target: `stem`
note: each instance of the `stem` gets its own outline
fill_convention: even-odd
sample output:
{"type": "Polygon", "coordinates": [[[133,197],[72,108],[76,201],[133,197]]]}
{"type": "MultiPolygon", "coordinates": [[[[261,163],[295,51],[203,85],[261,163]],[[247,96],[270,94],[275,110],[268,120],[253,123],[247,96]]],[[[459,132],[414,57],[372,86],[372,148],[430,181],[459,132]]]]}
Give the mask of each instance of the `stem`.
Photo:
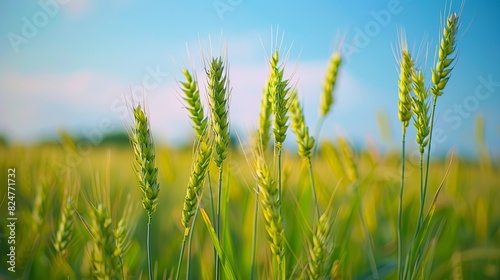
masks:
{"type": "MultiPolygon", "coordinates": [[[[222,182],[223,171],[222,164],[219,168],[219,178],[218,187],[217,208],[217,219],[216,228],[217,238],[222,247],[221,234],[221,214],[220,216],[221,208],[221,202],[222,182]]],[[[215,273],[216,271],[216,279],[219,280],[220,278],[220,262],[218,254],[217,253],[215,262],[216,268],[215,273]]]]}
{"type": "Polygon", "coordinates": [[[279,209],[280,215],[282,218],[282,143],[278,143],[277,147],[278,157],[278,193],[279,209]]]}
{"type": "Polygon", "coordinates": [[[251,263],[251,268],[250,279],[253,280],[255,279],[255,262],[256,250],[257,230],[258,210],[258,206],[259,192],[258,187],[255,193],[254,216],[253,221],[253,235],[252,242],[251,263]]]}
{"type": "Polygon", "coordinates": [[[403,259],[402,236],[402,226],[403,204],[403,198],[405,171],[405,144],[406,132],[406,128],[403,123],[402,147],[402,161],[401,178],[401,182],[399,198],[398,217],[398,227],[397,231],[398,239],[398,279],[403,279],[402,274],[403,272],[402,267],[403,259]]]}
{"type": "MultiPolygon", "coordinates": [[[[186,243],[190,230],[190,228],[186,228],[182,242],[180,254],[177,268],[176,277],[175,279],[178,280],[180,277],[180,273],[182,265],[183,257],[186,243]]],[[[149,230],[149,227],[148,228],[149,230]]]]}
{"type": "Polygon", "coordinates": [[[423,187],[423,189],[421,195],[421,202],[419,215],[419,219],[418,221],[416,235],[420,230],[423,222],[424,208],[427,187],[428,183],[428,179],[430,162],[431,146],[432,142],[432,138],[434,123],[435,109],[437,101],[437,95],[434,95],[433,102],[433,104],[431,114],[431,119],[429,137],[429,141],[427,155],[426,164],[425,181],[423,187]]]}
{"type": "MultiPolygon", "coordinates": [[[[210,174],[208,174],[208,179],[209,193],[210,197],[211,211],[212,217],[214,220],[216,216],[215,213],[215,203],[213,195],[212,185],[211,183],[210,174]]],[[[217,257],[217,252],[214,246],[214,259],[218,258],[217,257]]]]}
{"type": "Polygon", "coordinates": [[[147,252],[148,266],[149,276],[149,280],[152,280],[153,278],[152,271],[151,252],[151,214],[153,213],[148,213],[147,235],[147,252]]]}
{"type": "Polygon", "coordinates": [[[313,150],[313,155],[316,154],[317,151],[319,147],[319,140],[320,134],[325,117],[323,116],[319,118],[315,129],[315,144],[313,150]]]}
{"type": "Polygon", "coordinates": [[[319,223],[320,213],[315,186],[313,173],[312,162],[310,156],[308,159],[309,170],[309,174],[311,186],[313,197],[314,202],[317,216],[317,220],[319,223]]]}
{"type": "Polygon", "coordinates": [[[198,207],[194,215],[192,225],[189,233],[188,248],[187,270],[186,279],[190,279],[190,275],[191,269],[190,271],[191,265],[191,248],[194,231],[194,229],[196,222],[199,210],[199,204],[198,207]]]}

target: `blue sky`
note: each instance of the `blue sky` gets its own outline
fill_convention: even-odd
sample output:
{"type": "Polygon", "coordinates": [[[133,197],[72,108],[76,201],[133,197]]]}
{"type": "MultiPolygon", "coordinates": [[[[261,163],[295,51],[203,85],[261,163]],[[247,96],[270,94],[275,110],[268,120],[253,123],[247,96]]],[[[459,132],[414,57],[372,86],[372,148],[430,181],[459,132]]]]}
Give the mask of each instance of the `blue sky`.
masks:
{"type": "MultiPolygon", "coordinates": [[[[97,143],[101,133],[123,128],[127,114],[123,97],[139,96],[144,84],[153,128],[159,139],[174,142],[183,141],[192,135],[188,118],[179,97],[180,92],[176,80],[181,78],[181,67],[194,67],[202,84],[203,70],[200,52],[210,56],[210,44],[214,55],[227,54],[232,91],[231,120],[234,128],[241,136],[250,133],[256,126],[262,87],[267,77],[266,55],[271,51],[271,39],[278,29],[282,52],[289,51],[287,70],[298,90],[306,112],[306,121],[313,129],[318,118],[318,103],[327,64],[341,37],[345,38],[343,49],[345,60],[341,70],[334,108],[323,127],[323,137],[332,138],[341,133],[362,146],[371,141],[383,148],[397,147],[400,140],[400,124],[397,118],[397,68],[393,53],[398,41],[398,30],[404,28],[410,49],[417,57],[418,64],[427,74],[433,65],[443,16],[449,10],[460,12],[463,2],[394,0],[372,1],[262,1],[235,0],[195,1],[139,1],[44,0],[38,1],[1,1],[0,9],[0,131],[10,139],[31,142],[38,138],[54,136],[61,127],[97,143]],[[377,124],[377,116],[382,111],[388,116],[392,130],[392,142],[382,141],[377,124]]],[[[462,11],[458,45],[458,59],[444,95],[438,99],[436,125],[440,135],[433,144],[436,151],[443,154],[456,146],[462,154],[475,155],[474,127],[476,114],[485,116],[487,143],[493,155],[500,156],[500,19],[500,2],[492,0],[466,1],[462,11]]]]}

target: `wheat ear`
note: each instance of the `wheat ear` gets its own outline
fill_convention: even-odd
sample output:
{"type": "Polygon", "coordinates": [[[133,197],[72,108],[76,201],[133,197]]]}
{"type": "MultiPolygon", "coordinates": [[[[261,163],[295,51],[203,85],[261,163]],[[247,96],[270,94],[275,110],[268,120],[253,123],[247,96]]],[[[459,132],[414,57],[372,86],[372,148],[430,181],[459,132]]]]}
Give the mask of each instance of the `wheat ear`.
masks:
{"type": "Polygon", "coordinates": [[[319,106],[320,117],[323,118],[330,112],[332,104],[333,104],[334,100],[333,92],[335,87],[340,66],[342,61],[341,56],[339,52],[334,52],[329,62],[325,78],[323,85],[323,89],[320,100],[320,108],[319,106]]]}
{"type": "Polygon", "coordinates": [[[211,111],[211,127],[214,134],[214,140],[215,150],[214,161],[219,168],[227,156],[230,137],[229,128],[229,100],[228,79],[224,64],[221,57],[211,59],[207,73],[208,85],[208,92],[211,111]]]}
{"type": "Polygon", "coordinates": [[[285,254],[284,247],[284,231],[282,223],[282,217],[280,213],[281,205],[281,201],[279,200],[278,189],[275,181],[272,179],[267,166],[263,157],[258,157],[256,163],[256,169],[257,181],[259,189],[259,197],[266,225],[265,227],[270,239],[270,249],[277,262],[278,272],[279,277],[284,273],[283,268],[285,254]]]}
{"type": "Polygon", "coordinates": [[[75,211],[72,202],[71,198],[68,196],[65,201],[62,207],[61,216],[60,214],[57,230],[54,239],[53,245],[56,252],[62,257],[66,257],[69,244],[70,244],[73,231],[74,223],[73,219],[75,211]]]}
{"type": "Polygon", "coordinates": [[[270,80],[268,80],[262,92],[261,102],[260,107],[259,121],[259,125],[257,137],[258,137],[257,141],[258,145],[257,146],[262,148],[264,152],[268,146],[270,140],[271,116],[272,112],[272,108],[270,90],[269,86],[270,80]]]}
{"type": "Polygon", "coordinates": [[[91,274],[98,279],[123,279],[123,273],[122,260],[119,256],[119,250],[117,247],[111,219],[108,213],[101,203],[99,205],[91,210],[91,218],[90,231],[94,241],[94,245],[91,257],[91,274]]]}
{"type": "Polygon", "coordinates": [[[316,230],[312,238],[312,243],[309,252],[310,261],[308,265],[308,271],[309,279],[327,279],[329,274],[331,270],[330,263],[327,259],[331,257],[332,250],[331,229],[332,225],[331,216],[331,211],[329,207],[321,216],[318,223],[316,230]]]}
{"type": "Polygon", "coordinates": [[[303,159],[310,160],[311,156],[311,152],[314,146],[315,140],[309,133],[309,129],[305,123],[305,120],[302,108],[299,102],[296,90],[293,90],[290,96],[290,106],[289,108],[290,112],[291,126],[292,130],[296,136],[297,140],[298,148],[298,153],[303,159]]]}
{"type": "Polygon", "coordinates": [[[198,83],[187,69],[184,68],[182,71],[186,81],[181,83],[181,88],[185,95],[183,98],[186,103],[186,107],[198,140],[203,136],[206,130],[208,120],[206,116],[205,118],[203,107],[200,98],[198,83]]]}

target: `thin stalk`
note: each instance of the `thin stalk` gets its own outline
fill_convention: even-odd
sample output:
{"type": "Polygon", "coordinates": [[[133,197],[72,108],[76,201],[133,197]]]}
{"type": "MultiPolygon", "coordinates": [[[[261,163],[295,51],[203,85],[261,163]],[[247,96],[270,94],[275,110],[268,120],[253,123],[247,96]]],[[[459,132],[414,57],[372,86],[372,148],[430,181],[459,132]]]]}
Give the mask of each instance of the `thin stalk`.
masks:
{"type": "Polygon", "coordinates": [[[321,130],[325,119],[325,116],[320,116],[316,125],[315,132],[314,136],[316,140],[315,142],[315,146],[312,153],[313,155],[316,154],[317,151],[319,147],[320,137],[321,130]]]}
{"type": "Polygon", "coordinates": [[[277,146],[278,162],[278,191],[279,209],[280,215],[282,218],[282,145],[280,142],[277,146]]]}
{"type": "MultiPolygon", "coordinates": [[[[215,213],[215,202],[214,200],[212,186],[210,178],[210,174],[208,174],[208,179],[209,193],[210,199],[211,213],[214,220],[216,216],[215,213]]],[[[217,257],[217,253],[215,247],[214,248],[214,259],[218,258],[217,257]]]]}
{"type": "Polygon", "coordinates": [[[192,242],[194,230],[195,227],[199,209],[199,205],[198,204],[198,208],[194,215],[191,229],[189,233],[188,248],[188,252],[187,265],[186,269],[187,271],[186,275],[186,279],[190,279],[190,275],[191,269],[190,271],[191,265],[191,254],[192,242]]]}
{"type": "MultiPolygon", "coordinates": [[[[186,243],[187,242],[187,238],[189,234],[190,228],[186,228],[185,231],[182,242],[180,254],[177,267],[176,278],[175,278],[176,280],[180,279],[180,273],[182,266],[183,257],[186,243]]],[[[148,230],[149,232],[149,228],[148,226],[148,230]]],[[[149,258],[149,255],[148,256],[149,258]]]]}
{"type": "Polygon", "coordinates": [[[397,243],[398,241],[398,279],[402,279],[402,275],[403,271],[402,269],[403,259],[402,236],[402,227],[403,205],[403,193],[404,189],[405,167],[405,144],[406,132],[406,128],[403,124],[402,147],[402,160],[401,179],[401,183],[399,196],[398,217],[398,227],[397,232],[398,238],[397,243]]]}
{"type": "Polygon", "coordinates": [[[256,251],[257,231],[258,211],[258,206],[259,194],[258,189],[257,187],[255,194],[254,212],[253,223],[253,233],[252,242],[251,263],[251,268],[250,279],[253,280],[255,279],[255,265],[256,251]]]}
{"type": "MultiPolygon", "coordinates": [[[[221,209],[221,205],[222,185],[223,170],[222,165],[219,168],[219,176],[218,187],[217,208],[217,215],[216,232],[218,241],[222,244],[221,237],[221,214],[220,216],[221,209]]],[[[216,271],[215,269],[216,275],[216,279],[219,280],[220,278],[220,260],[218,255],[217,253],[215,262],[216,266],[216,271]]]]}
{"type": "Polygon", "coordinates": [[[434,95],[432,108],[431,115],[430,129],[429,136],[429,142],[428,146],[426,163],[425,180],[422,191],[421,196],[421,202],[418,222],[416,234],[420,231],[423,221],[424,211],[424,207],[428,182],[429,169],[430,163],[430,159],[432,140],[433,131],[434,123],[435,109],[437,101],[437,95],[434,95]]]}
{"type": "Polygon", "coordinates": [[[318,221],[319,223],[320,213],[315,186],[314,178],[313,173],[312,162],[310,157],[308,158],[309,172],[310,181],[313,197],[314,203],[315,205],[317,221],[318,221]]]}
{"type": "Polygon", "coordinates": [[[151,251],[151,213],[148,214],[147,234],[147,252],[148,266],[149,276],[149,280],[152,280],[153,278],[152,270],[151,251]]]}

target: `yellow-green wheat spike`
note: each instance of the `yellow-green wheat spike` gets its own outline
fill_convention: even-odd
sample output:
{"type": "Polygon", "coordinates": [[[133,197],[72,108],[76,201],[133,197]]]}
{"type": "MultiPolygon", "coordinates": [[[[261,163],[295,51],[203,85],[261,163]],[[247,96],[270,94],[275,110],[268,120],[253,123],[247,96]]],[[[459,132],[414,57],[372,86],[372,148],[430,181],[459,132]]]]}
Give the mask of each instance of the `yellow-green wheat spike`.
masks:
{"type": "Polygon", "coordinates": [[[279,146],[286,140],[286,133],[288,126],[287,124],[288,120],[288,94],[290,90],[288,86],[289,81],[283,78],[284,71],[283,66],[279,66],[279,55],[277,49],[272,56],[270,62],[271,66],[271,70],[269,88],[272,104],[272,110],[274,114],[274,118],[273,129],[275,144],[279,146]]]}
{"type": "Polygon", "coordinates": [[[143,194],[142,197],[142,204],[150,217],[156,209],[158,196],[160,188],[157,180],[158,170],[155,166],[155,151],[152,136],[150,131],[148,119],[141,105],[137,105],[133,110],[135,122],[135,126],[132,132],[132,144],[134,151],[135,158],[134,163],[134,167],[139,183],[140,188],[143,194]]]}
{"type": "Polygon", "coordinates": [[[456,37],[459,26],[459,17],[456,13],[452,13],[448,18],[446,22],[446,26],[444,28],[440,44],[438,56],[438,60],[434,69],[432,69],[432,80],[433,86],[431,89],[432,94],[436,96],[441,96],[446,85],[450,77],[450,73],[452,69],[451,64],[455,58],[450,56],[454,53],[456,46],[456,37]]]}
{"type": "Polygon", "coordinates": [[[277,185],[270,175],[269,170],[263,158],[259,157],[257,160],[256,165],[257,181],[259,189],[259,197],[265,221],[265,227],[270,239],[270,249],[277,262],[278,268],[281,267],[284,256],[284,231],[282,223],[282,218],[280,214],[280,204],[277,185]]]}
{"type": "Polygon", "coordinates": [[[299,103],[297,93],[294,89],[290,96],[290,106],[289,108],[290,112],[291,126],[292,130],[296,136],[297,140],[298,148],[298,152],[300,156],[304,159],[310,159],[312,150],[314,146],[315,141],[313,137],[309,133],[309,129],[306,125],[304,116],[302,108],[299,103]]]}
{"type": "Polygon", "coordinates": [[[271,114],[272,114],[271,95],[269,85],[271,81],[268,80],[263,90],[260,108],[259,121],[259,125],[257,137],[257,143],[260,143],[261,150],[266,150],[270,140],[271,114]]]}
{"type": "Polygon", "coordinates": [[[320,101],[320,105],[319,109],[320,113],[320,117],[325,117],[329,112],[334,101],[334,97],[333,94],[336,83],[339,70],[342,61],[341,56],[339,52],[335,52],[332,56],[329,62],[325,79],[323,85],[323,89],[320,101]]]}
{"type": "Polygon", "coordinates": [[[330,208],[327,211],[323,213],[319,219],[319,222],[315,231],[312,238],[312,243],[309,249],[309,253],[310,261],[308,265],[308,271],[309,279],[327,279],[332,267],[331,266],[331,262],[327,259],[331,258],[332,250],[332,245],[333,241],[331,237],[331,231],[332,223],[330,215],[330,208]]]}
{"type": "Polygon", "coordinates": [[[227,74],[221,57],[217,58],[213,58],[210,62],[207,74],[208,82],[208,89],[209,101],[211,109],[211,127],[214,134],[214,140],[215,150],[214,161],[219,168],[227,156],[228,152],[229,139],[230,139],[228,114],[229,108],[228,100],[229,96],[227,74]]]}
{"type": "Polygon", "coordinates": [[[419,146],[420,153],[424,153],[424,149],[427,145],[429,140],[430,125],[429,104],[428,102],[429,92],[425,86],[424,81],[424,76],[421,71],[415,72],[412,74],[413,86],[413,90],[416,96],[412,96],[412,110],[414,117],[414,126],[416,130],[416,141],[419,146]]]}
{"type": "Polygon", "coordinates": [[[399,62],[400,68],[398,86],[398,95],[399,99],[398,104],[399,111],[398,112],[398,116],[403,125],[403,133],[405,132],[411,118],[412,101],[410,95],[412,84],[412,80],[411,78],[414,66],[414,63],[408,50],[405,43],[402,47],[402,56],[399,62]]]}
{"type": "Polygon", "coordinates": [[[197,203],[201,197],[203,190],[203,183],[208,172],[211,157],[212,149],[206,142],[200,142],[198,149],[196,158],[193,164],[191,174],[189,178],[187,190],[184,202],[181,221],[183,225],[186,229],[190,228],[190,221],[194,214],[197,209],[197,203]]]}
{"type": "Polygon", "coordinates": [[[123,279],[123,273],[122,260],[119,256],[119,250],[116,246],[115,236],[113,230],[111,218],[110,218],[108,213],[101,203],[97,207],[92,209],[91,216],[92,220],[90,226],[90,230],[94,240],[94,246],[91,255],[91,274],[98,279],[123,279]]]}

